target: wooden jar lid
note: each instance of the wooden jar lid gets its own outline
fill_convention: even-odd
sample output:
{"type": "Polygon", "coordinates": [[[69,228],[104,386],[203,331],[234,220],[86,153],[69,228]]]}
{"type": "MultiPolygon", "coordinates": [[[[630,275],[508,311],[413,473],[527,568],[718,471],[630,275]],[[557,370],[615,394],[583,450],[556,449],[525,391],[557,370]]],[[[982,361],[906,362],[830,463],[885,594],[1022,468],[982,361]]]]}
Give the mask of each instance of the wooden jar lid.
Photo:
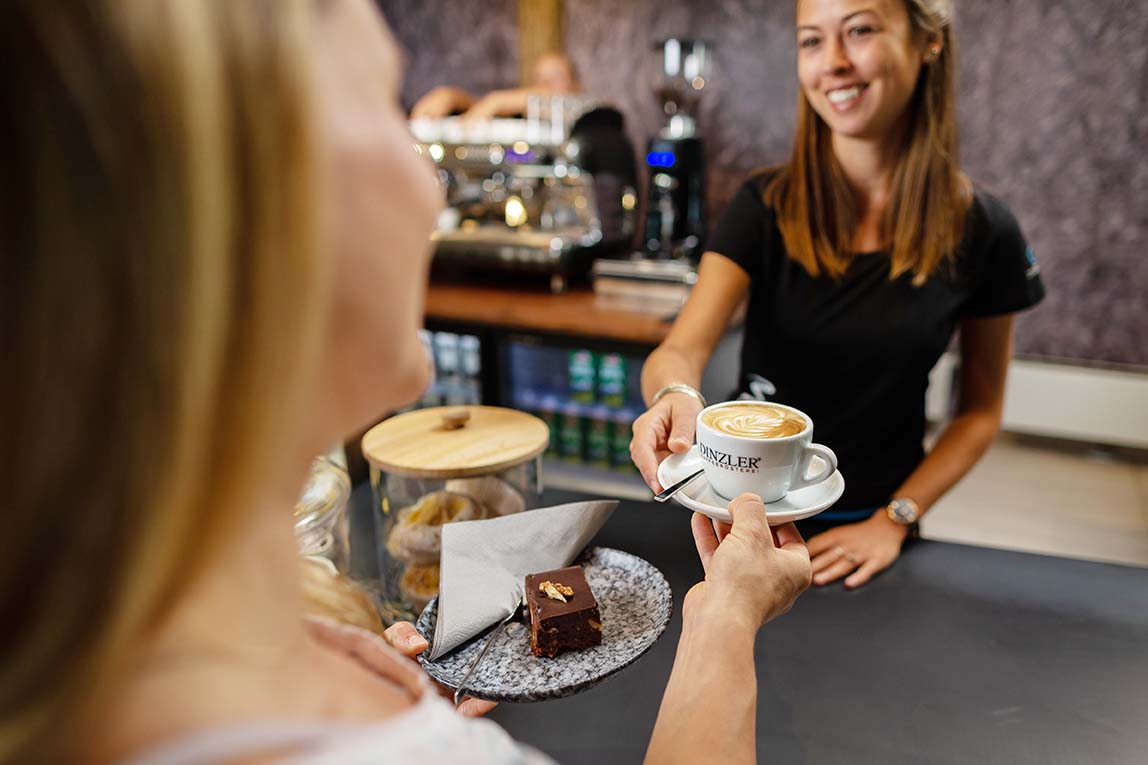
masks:
{"type": "Polygon", "coordinates": [[[393,417],[377,425],[365,434],[361,443],[363,455],[371,465],[388,473],[415,478],[458,478],[499,472],[532,459],[545,451],[549,440],[549,429],[541,419],[525,413],[500,407],[466,406],[421,409],[393,417]]]}

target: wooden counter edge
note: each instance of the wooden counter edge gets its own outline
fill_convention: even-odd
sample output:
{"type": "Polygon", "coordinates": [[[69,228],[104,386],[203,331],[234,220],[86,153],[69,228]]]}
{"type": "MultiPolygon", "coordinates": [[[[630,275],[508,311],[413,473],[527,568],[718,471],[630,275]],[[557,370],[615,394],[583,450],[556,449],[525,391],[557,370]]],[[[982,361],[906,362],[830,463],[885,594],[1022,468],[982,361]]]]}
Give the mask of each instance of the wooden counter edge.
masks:
{"type": "Polygon", "coordinates": [[[583,288],[559,294],[542,291],[498,287],[431,283],[427,296],[426,315],[428,320],[454,321],[515,330],[544,332],[590,338],[598,338],[654,346],[658,345],[668,333],[673,321],[652,314],[625,310],[607,306],[591,290],[583,288]]]}

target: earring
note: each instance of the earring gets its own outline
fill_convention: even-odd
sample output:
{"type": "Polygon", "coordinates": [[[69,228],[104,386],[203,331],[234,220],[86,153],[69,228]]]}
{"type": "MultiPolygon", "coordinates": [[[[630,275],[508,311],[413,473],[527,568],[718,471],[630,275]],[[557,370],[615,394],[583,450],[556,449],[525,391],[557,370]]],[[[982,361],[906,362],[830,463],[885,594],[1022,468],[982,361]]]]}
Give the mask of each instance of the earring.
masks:
{"type": "Polygon", "coordinates": [[[927,59],[929,63],[936,61],[939,56],[941,50],[939,46],[935,46],[929,49],[929,50],[927,59]]]}

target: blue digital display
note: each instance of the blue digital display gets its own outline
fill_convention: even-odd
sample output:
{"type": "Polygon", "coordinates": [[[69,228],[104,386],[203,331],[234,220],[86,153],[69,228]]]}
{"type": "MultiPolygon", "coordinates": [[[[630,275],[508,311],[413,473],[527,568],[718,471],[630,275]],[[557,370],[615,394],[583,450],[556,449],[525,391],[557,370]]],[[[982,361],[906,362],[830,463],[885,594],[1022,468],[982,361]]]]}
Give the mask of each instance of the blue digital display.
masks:
{"type": "Polygon", "coordinates": [[[539,159],[540,152],[530,149],[524,152],[518,152],[512,148],[508,148],[505,153],[505,159],[507,163],[515,164],[524,163],[532,163],[539,159]]]}
{"type": "Polygon", "coordinates": [[[673,167],[676,159],[674,153],[670,152],[655,152],[647,153],[647,162],[649,166],[667,168],[673,167]]]}

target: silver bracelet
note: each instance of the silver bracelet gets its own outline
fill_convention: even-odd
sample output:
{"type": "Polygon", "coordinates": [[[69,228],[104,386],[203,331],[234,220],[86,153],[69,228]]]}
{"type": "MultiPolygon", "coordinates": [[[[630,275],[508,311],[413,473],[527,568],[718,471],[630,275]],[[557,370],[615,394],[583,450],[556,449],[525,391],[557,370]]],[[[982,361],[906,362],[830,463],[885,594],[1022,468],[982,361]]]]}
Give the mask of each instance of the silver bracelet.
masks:
{"type": "Polygon", "coordinates": [[[708,405],[703,395],[695,388],[687,384],[681,383],[673,383],[662,388],[655,393],[651,399],[649,406],[652,407],[663,397],[671,393],[682,393],[691,396],[701,403],[703,409],[708,405]]]}

